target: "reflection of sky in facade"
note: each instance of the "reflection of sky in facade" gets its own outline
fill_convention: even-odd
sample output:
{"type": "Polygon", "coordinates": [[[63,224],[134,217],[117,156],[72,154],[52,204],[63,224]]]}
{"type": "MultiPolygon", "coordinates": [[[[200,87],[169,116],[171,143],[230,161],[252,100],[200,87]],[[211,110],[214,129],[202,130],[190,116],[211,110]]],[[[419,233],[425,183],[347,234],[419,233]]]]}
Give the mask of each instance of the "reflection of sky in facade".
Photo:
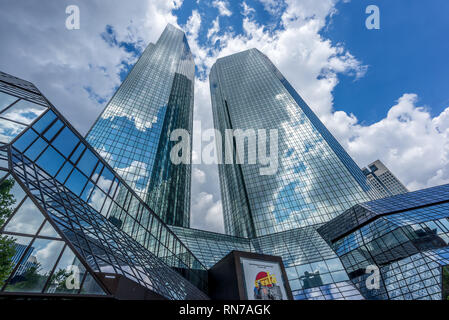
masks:
{"type": "Polygon", "coordinates": [[[241,174],[244,179],[234,178],[239,176],[238,167],[222,165],[220,169],[224,174],[220,174],[221,184],[223,189],[224,209],[227,232],[235,234],[237,223],[232,222],[239,219],[242,224],[242,207],[239,202],[236,190],[247,194],[249,204],[247,218],[243,223],[247,223],[248,235],[255,229],[255,234],[262,235],[325,222],[354,204],[368,200],[366,181],[361,171],[321,123],[289,85],[279,72],[263,54],[256,50],[250,50],[218,60],[211,72],[211,90],[215,125],[221,130],[227,128],[240,129],[279,129],[279,169],[276,175],[261,176],[259,172],[260,165],[241,164],[241,174]]]}
{"type": "Polygon", "coordinates": [[[41,106],[25,100],[20,100],[12,96],[0,92],[0,142],[4,143],[8,143],[16,136],[29,124],[45,110],[45,108],[41,106]]]}
{"type": "MultiPolygon", "coordinates": [[[[182,299],[188,291],[199,292],[189,281],[205,290],[207,282],[203,266],[174,235],[168,228],[118,176],[106,164],[67,123],[54,109],[48,110],[49,105],[44,98],[39,99],[39,92],[31,87],[25,93],[20,82],[16,86],[9,85],[12,77],[0,72],[0,117],[11,123],[30,123],[14,135],[6,134],[0,130],[0,140],[14,141],[9,145],[0,145],[0,178],[9,179],[8,170],[13,171],[15,182],[11,191],[16,201],[10,209],[15,213],[0,231],[14,237],[21,246],[20,255],[26,255],[26,259],[13,258],[16,268],[11,272],[12,278],[2,290],[7,291],[46,292],[55,293],[61,283],[46,281],[56,272],[67,267],[74,259],[73,253],[64,243],[69,240],[90,270],[115,272],[135,281],[166,297],[182,299]],[[41,280],[31,283],[21,275],[32,267],[39,267],[34,271],[41,280]],[[174,266],[188,281],[169,267],[174,266]],[[174,276],[173,285],[169,287],[170,275],[174,276]],[[17,95],[20,99],[7,97],[12,94],[17,95]],[[66,235],[63,242],[58,232],[66,235]],[[28,195],[21,189],[27,187],[28,195]],[[68,251],[68,257],[61,256],[68,251]]],[[[84,268],[80,290],[63,291],[67,293],[105,294],[90,274],[84,268]]],[[[200,292],[201,299],[206,297],[200,292]]]]}
{"type": "Polygon", "coordinates": [[[444,185],[365,203],[355,210],[348,210],[337,218],[320,228],[319,232],[325,237],[341,260],[352,282],[356,284],[367,298],[374,299],[441,299],[441,266],[448,265],[449,252],[448,248],[449,240],[449,206],[447,193],[448,185],[444,185]],[[366,288],[366,268],[370,265],[380,266],[380,287],[377,291],[366,288]],[[358,221],[357,225],[349,226],[344,222],[349,220],[358,221]],[[369,220],[363,219],[369,216],[369,220]],[[371,210],[371,214],[366,213],[371,210]]]}
{"type": "MultiPolygon", "coordinates": [[[[188,104],[189,108],[193,106],[193,90],[194,62],[184,33],[169,24],[155,45],[150,43],[138,61],[88,134],[87,139],[92,145],[116,170],[143,199],[149,199],[148,204],[153,205],[148,197],[154,167],[158,170],[166,170],[169,165],[166,158],[164,163],[157,163],[158,159],[157,151],[164,139],[169,139],[169,135],[165,131],[170,97],[173,95],[175,76],[180,74],[186,77],[190,82],[191,100],[188,104]]],[[[182,119],[184,128],[191,131],[192,119],[188,117],[182,119]]],[[[184,212],[189,212],[189,201],[182,201],[185,203],[184,212]]],[[[185,192],[180,195],[189,199],[189,195],[185,192]]],[[[162,198],[168,197],[168,193],[162,193],[162,198]]],[[[190,185],[190,174],[188,174],[188,182],[190,185]]],[[[184,170],[191,170],[185,166],[184,170]]],[[[157,213],[158,208],[153,208],[157,213]]]]}

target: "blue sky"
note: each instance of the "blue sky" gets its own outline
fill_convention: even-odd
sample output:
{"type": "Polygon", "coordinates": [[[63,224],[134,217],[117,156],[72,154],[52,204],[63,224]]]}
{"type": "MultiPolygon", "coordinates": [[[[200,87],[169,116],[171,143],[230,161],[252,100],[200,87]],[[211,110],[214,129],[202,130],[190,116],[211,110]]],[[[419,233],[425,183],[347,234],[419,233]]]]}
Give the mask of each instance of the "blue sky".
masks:
{"type": "MultiPolygon", "coordinates": [[[[418,94],[420,103],[427,106],[432,115],[438,115],[449,103],[449,94],[447,76],[449,72],[448,54],[449,44],[445,30],[449,32],[449,20],[443,12],[449,12],[449,2],[436,0],[427,2],[414,0],[410,1],[398,1],[378,0],[371,3],[364,1],[338,2],[336,6],[337,13],[328,18],[327,25],[319,34],[335,43],[341,43],[368,68],[365,75],[359,79],[343,74],[339,76],[339,83],[334,90],[334,106],[350,113],[354,113],[361,122],[370,124],[382,119],[397,98],[398,92],[413,92],[418,94]],[[381,9],[381,30],[369,30],[365,28],[365,9],[368,4],[375,4],[381,9]]],[[[207,32],[220,11],[211,2],[212,1],[185,1],[181,7],[173,12],[177,17],[180,25],[186,24],[193,10],[197,10],[203,18],[198,40],[201,45],[211,45],[207,38],[207,32]]],[[[262,1],[249,0],[245,3],[254,9],[253,19],[274,32],[283,28],[279,18],[285,8],[281,5],[276,15],[265,10],[262,1]]],[[[229,1],[227,6],[232,15],[220,17],[220,33],[230,29],[236,34],[243,34],[242,22],[243,18],[241,4],[237,1],[229,1]]]]}
{"type": "MultiPolygon", "coordinates": [[[[409,189],[414,190],[449,182],[449,62],[448,21],[449,3],[445,0],[422,1],[418,0],[202,0],[39,0],[1,0],[0,5],[0,70],[33,82],[82,134],[86,133],[148,43],[156,41],[168,22],[185,30],[197,66],[194,119],[200,122],[203,130],[213,127],[207,75],[217,58],[254,47],[265,53],[273,62],[361,167],[380,158],[409,189]],[[370,3],[380,7],[380,30],[366,30],[365,25],[365,9],[370,3]],[[79,5],[81,24],[80,30],[66,30],[65,25],[67,5],[79,5]]],[[[216,165],[195,165],[192,174],[192,227],[223,231],[221,200],[216,165]]],[[[199,129],[195,126],[194,135],[199,136],[199,129]]]]}
{"type": "Polygon", "coordinates": [[[328,27],[322,34],[335,42],[342,42],[348,50],[369,67],[364,77],[356,81],[349,77],[341,76],[339,85],[334,90],[335,105],[346,111],[355,113],[359,119],[367,123],[378,121],[384,117],[392,101],[396,99],[398,92],[413,92],[419,95],[421,104],[428,106],[432,115],[438,115],[449,103],[449,95],[447,75],[449,74],[449,65],[448,61],[449,43],[446,36],[449,29],[449,20],[443,12],[449,12],[449,1],[397,1],[379,0],[372,2],[379,6],[381,14],[381,29],[376,31],[364,29],[365,17],[363,13],[367,2],[361,1],[342,2],[337,5],[338,14],[333,17],[328,27]]]}
{"type": "MultiPolygon", "coordinates": [[[[335,43],[341,43],[368,68],[363,77],[356,79],[352,76],[343,74],[339,76],[339,83],[333,91],[335,107],[356,115],[359,120],[365,124],[371,124],[383,118],[397,97],[397,93],[410,91],[419,94],[419,102],[427,107],[431,115],[438,115],[449,102],[449,91],[447,85],[449,41],[443,30],[449,30],[449,20],[442,12],[449,12],[449,3],[444,1],[395,1],[379,0],[374,3],[381,9],[381,30],[369,30],[365,28],[365,10],[367,3],[362,1],[338,2],[335,7],[338,12],[327,18],[327,26],[320,31],[321,35],[335,43]]],[[[173,10],[179,25],[185,26],[193,11],[197,10],[203,19],[199,34],[198,41],[201,46],[219,47],[219,43],[212,44],[207,38],[208,29],[213,26],[213,21],[220,13],[218,8],[210,1],[186,1],[177,9],[173,10]]],[[[254,20],[263,25],[270,31],[275,32],[283,28],[279,18],[285,9],[285,5],[280,5],[275,14],[267,11],[261,1],[249,0],[245,4],[254,9],[253,16],[254,20]]],[[[227,2],[227,7],[232,14],[220,17],[220,35],[226,30],[238,35],[244,32],[242,25],[243,17],[240,1],[227,2]]],[[[141,48],[136,47],[131,43],[125,42],[118,44],[138,56],[141,52],[141,48]]],[[[124,62],[126,68],[120,74],[122,81],[132,65],[124,62]]],[[[104,34],[113,36],[114,31],[109,24],[104,34]]],[[[108,41],[118,41],[112,37],[108,41]]],[[[203,75],[197,72],[198,78],[203,75]]]]}

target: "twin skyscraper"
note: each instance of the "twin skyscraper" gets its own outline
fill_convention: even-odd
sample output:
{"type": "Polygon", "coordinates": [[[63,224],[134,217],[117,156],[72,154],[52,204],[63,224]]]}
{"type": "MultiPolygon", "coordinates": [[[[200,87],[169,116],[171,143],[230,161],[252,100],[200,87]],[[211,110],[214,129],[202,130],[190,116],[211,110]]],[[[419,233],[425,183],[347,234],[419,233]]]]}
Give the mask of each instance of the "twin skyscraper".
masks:
{"type": "Polygon", "coordinates": [[[195,66],[185,34],[171,25],[168,25],[157,42],[148,46],[87,135],[87,139],[96,150],[115,168],[142,199],[168,224],[187,227],[190,219],[190,184],[191,168],[185,164],[174,166],[170,160],[169,154],[174,142],[170,142],[170,131],[182,128],[191,132],[193,120],[193,102],[195,66]]]}
{"type": "MultiPolygon", "coordinates": [[[[244,130],[273,129],[278,130],[278,169],[275,174],[261,175],[259,170],[260,164],[218,164],[223,203],[226,233],[250,238],[326,222],[353,205],[369,200],[369,186],[364,174],[293,88],[266,56],[255,48],[217,60],[210,73],[210,87],[215,128],[225,137],[225,130],[244,130]]],[[[176,129],[184,129],[192,134],[193,118],[193,99],[195,66],[184,32],[169,24],[157,42],[149,45],[94,125],[86,137],[88,141],[167,224],[180,227],[189,227],[190,215],[190,199],[191,167],[187,164],[174,165],[170,159],[170,151],[176,142],[170,140],[170,133],[176,129]]],[[[223,147],[217,146],[225,154],[224,140],[223,147]]]]}
{"type": "MultiPolygon", "coordinates": [[[[229,140],[217,139],[218,158],[225,159],[230,145],[234,159],[241,157],[240,162],[235,161],[231,164],[220,161],[218,165],[226,236],[190,228],[191,166],[185,163],[174,165],[169,155],[176,142],[170,136],[174,129],[185,129],[192,137],[193,123],[193,101],[195,65],[184,32],[168,24],[157,42],[149,45],[85,138],[122,177],[207,268],[211,268],[233,250],[280,256],[286,265],[292,290],[313,288],[320,285],[341,285],[336,289],[345,298],[362,298],[359,292],[354,288],[337,257],[317,232],[317,228],[357,204],[377,197],[361,170],[286,79],[266,56],[255,48],[218,59],[211,69],[209,78],[214,125],[217,132],[224,138],[229,130],[243,132],[243,139],[238,140],[235,135],[229,140]],[[271,174],[261,175],[261,169],[267,165],[260,162],[250,163],[249,159],[256,151],[249,146],[255,143],[247,133],[276,130],[277,141],[262,141],[267,152],[276,151],[276,171],[271,174]],[[248,155],[238,154],[239,142],[248,155]]],[[[119,216],[109,220],[122,225],[119,216]]],[[[258,140],[258,153],[261,146],[258,140]]]]}
{"type": "Polygon", "coordinates": [[[190,228],[191,185],[191,161],[173,162],[172,154],[180,142],[171,135],[177,129],[187,133],[187,161],[191,156],[194,96],[195,65],[185,34],[169,24],[157,42],[148,46],[84,139],[33,84],[0,71],[0,188],[4,198],[0,220],[0,237],[10,243],[0,266],[0,296],[88,297],[106,297],[120,299],[379,299],[448,299],[449,288],[449,184],[410,193],[379,161],[362,171],[269,59],[256,48],[218,59],[209,74],[212,108],[216,135],[226,139],[216,139],[218,158],[229,159],[230,148],[232,161],[219,161],[218,166],[226,235],[190,228]],[[275,170],[265,175],[267,152],[271,160],[276,159],[275,170]],[[78,277],[77,286],[67,286],[67,277],[78,277]]]}

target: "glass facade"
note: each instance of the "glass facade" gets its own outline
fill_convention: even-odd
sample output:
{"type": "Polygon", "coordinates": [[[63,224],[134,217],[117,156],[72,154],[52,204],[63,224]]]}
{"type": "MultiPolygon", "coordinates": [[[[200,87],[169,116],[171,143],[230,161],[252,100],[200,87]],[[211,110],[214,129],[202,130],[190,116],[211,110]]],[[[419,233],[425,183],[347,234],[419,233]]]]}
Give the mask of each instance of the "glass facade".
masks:
{"type": "Polygon", "coordinates": [[[175,129],[184,129],[191,133],[193,122],[193,101],[195,65],[184,32],[168,24],[157,42],[148,46],[93,126],[85,138],[127,183],[167,224],[188,227],[190,222],[190,191],[191,169],[189,164],[174,165],[170,160],[170,150],[176,142],[170,140],[170,132],[175,129]]]}
{"type": "Polygon", "coordinates": [[[443,271],[449,263],[449,185],[440,186],[360,204],[346,211],[340,216],[327,223],[318,230],[338,255],[351,280],[359,289],[365,297],[372,299],[427,299],[438,300],[442,299],[442,289],[444,282],[443,271]],[[367,279],[369,275],[366,271],[368,266],[376,266],[380,272],[380,287],[374,290],[367,285],[367,279]]]}
{"type": "Polygon", "coordinates": [[[192,252],[207,268],[211,268],[213,266],[230,252],[234,250],[249,252],[255,252],[250,239],[237,237],[228,235],[211,232],[202,230],[170,226],[171,229],[178,237],[192,252]]]}
{"type": "Polygon", "coordinates": [[[14,200],[8,207],[1,208],[3,212],[9,212],[9,217],[0,228],[0,235],[12,239],[14,248],[11,260],[10,273],[7,279],[2,279],[1,294],[25,293],[58,294],[88,294],[98,296],[111,296],[97,274],[102,273],[121,275],[167,299],[207,299],[207,270],[201,263],[168,227],[126,183],[66,121],[32,84],[0,72],[0,96],[2,107],[0,118],[5,124],[0,130],[0,191],[14,200]],[[75,267],[80,271],[81,286],[75,290],[69,290],[64,285],[69,271],[75,267]]]}
{"type": "MultiPolygon", "coordinates": [[[[217,60],[211,71],[210,85],[215,126],[225,138],[227,129],[278,129],[279,168],[275,175],[260,175],[262,163],[220,164],[219,169],[226,233],[242,236],[249,238],[251,251],[282,257],[295,299],[441,299],[447,295],[447,265],[449,237],[449,185],[437,187],[387,198],[369,183],[365,175],[268,58],[255,48],[217,60]],[[375,288],[366,283],[371,280],[368,269],[374,266],[380,270],[380,286],[375,288]]],[[[224,160],[227,145],[224,138],[218,147],[224,160]]],[[[239,143],[234,136],[233,149],[239,143]]]]}
{"type": "Polygon", "coordinates": [[[232,250],[246,251],[282,257],[294,299],[298,300],[381,299],[404,300],[421,299],[434,300],[447,299],[449,289],[449,185],[440,186],[372,201],[354,206],[327,223],[294,229],[254,238],[244,238],[185,228],[170,227],[178,236],[209,269],[232,250]],[[367,288],[367,281],[370,274],[367,270],[369,266],[376,266],[380,273],[379,288],[367,288]]]}
{"type": "MultiPolygon", "coordinates": [[[[252,49],[219,59],[212,68],[210,76],[210,86],[215,127],[225,136],[225,129],[260,130],[278,129],[278,171],[273,175],[261,175],[259,169],[264,166],[259,163],[253,164],[246,163],[234,165],[219,164],[219,170],[224,212],[225,228],[228,234],[255,237],[321,223],[328,221],[352,205],[369,200],[370,188],[363,173],[292,87],[266,56],[256,49],[252,49]]],[[[219,146],[223,152],[223,160],[226,147],[223,138],[223,145],[219,146]]]]}
{"type": "MultiPolygon", "coordinates": [[[[192,229],[153,211],[152,207],[161,210],[169,203],[178,208],[176,201],[190,193],[182,176],[190,181],[190,169],[186,166],[171,166],[167,158],[171,149],[169,132],[182,126],[186,117],[191,118],[190,84],[181,72],[174,74],[150,175],[145,189],[136,190],[136,185],[129,186],[120,169],[111,164],[110,154],[94,149],[58,112],[31,83],[0,72],[0,237],[10,243],[3,253],[10,256],[6,265],[0,265],[7,277],[0,277],[0,296],[20,295],[86,296],[106,298],[115,297],[102,275],[122,276],[159,296],[169,299],[208,299],[208,270],[233,250],[280,256],[295,300],[410,299],[447,299],[449,290],[449,184],[371,201],[366,200],[380,197],[371,191],[362,172],[267,58],[255,49],[221,59],[213,67],[210,79],[215,126],[222,132],[227,129],[279,129],[279,171],[273,176],[260,175],[261,164],[219,165],[227,235],[192,229]],[[369,287],[369,266],[379,268],[379,287],[369,287]],[[80,276],[78,286],[66,285],[74,272],[80,276]]],[[[101,117],[111,112],[113,98],[91,131],[91,137],[100,123],[114,122],[107,130],[120,129],[111,137],[126,137],[130,155],[134,155],[126,130],[113,121],[132,121],[126,115],[101,117]]],[[[155,50],[158,45],[183,34],[169,25],[156,45],[150,45],[146,50],[155,50]]],[[[174,63],[177,71],[191,68],[189,52],[184,64],[174,63]]],[[[147,58],[145,52],[132,72],[147,58]]]]}
{"type": "Polygon", "coordinates": [[[209,269],[233,250],[251,252],[282,257],[294,300],[327,300],[364,299],[358,289],[350,282],[347,274],[337,255],[318,233],[315,226],[310,226],[254,238],[243,238],[200,230],[176,227],[170,227],[181,241],[186,244],[199,260],[209,269]]]}

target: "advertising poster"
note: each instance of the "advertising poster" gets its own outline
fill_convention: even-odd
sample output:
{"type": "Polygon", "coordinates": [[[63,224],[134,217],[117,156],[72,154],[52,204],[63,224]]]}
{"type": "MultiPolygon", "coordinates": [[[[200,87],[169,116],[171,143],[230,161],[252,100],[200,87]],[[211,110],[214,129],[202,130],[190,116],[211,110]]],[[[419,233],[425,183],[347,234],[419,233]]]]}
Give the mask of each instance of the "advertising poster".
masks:
{"type": "Polygon", "coordinates": [[[288,300],[288,298],[282,278],[282,271],[279,263],[261,260],[257,260],[244,258],[240,258],[243,269],[246,291],[248,300],[288,300]]]}

